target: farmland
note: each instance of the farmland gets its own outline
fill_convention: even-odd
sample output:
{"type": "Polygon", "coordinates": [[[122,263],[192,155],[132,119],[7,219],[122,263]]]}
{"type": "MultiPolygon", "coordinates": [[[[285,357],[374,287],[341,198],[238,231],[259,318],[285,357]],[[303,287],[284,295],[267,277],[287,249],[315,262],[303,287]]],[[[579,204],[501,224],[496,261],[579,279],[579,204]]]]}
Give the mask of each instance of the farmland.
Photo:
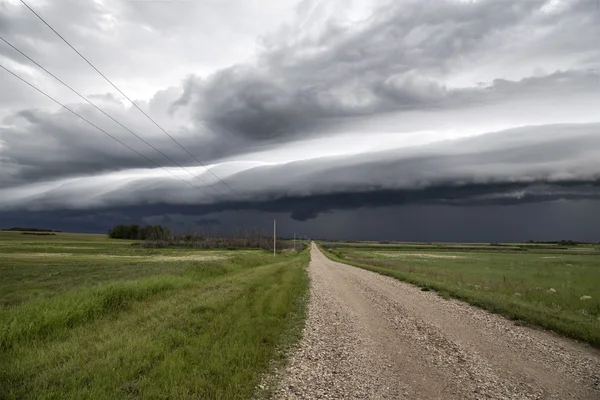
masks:
{"type": "Polygon", "coordinates": [[[148,249],[134,246],[127,240],[111,240],[102,235],[92,235],[60,233],[50,236],[22,235],[18,232],[0,232],[0,398],[188,398],[213,398],[232,399],[252,397],[264,373],[283,358],[283,351],[298,338],[303,321],[308,281],[305,268],[309,258],[308,252],[285,251],[275,257],[264,250],[234,250],[148,249]]]}
{"type": "Polygon", "coordinates": [[[521,324],[540,326],[588,343],[600,348],[600,256],[600,252],[593,245],[567,246],[544,244],[503,245],[465,244],[355,243],[343,244],[325,242],[322,246],[331,259],[360,267],[421,286],[425,290],[434,290],[444,297],[454,297],[510,318],[521,324]]]}

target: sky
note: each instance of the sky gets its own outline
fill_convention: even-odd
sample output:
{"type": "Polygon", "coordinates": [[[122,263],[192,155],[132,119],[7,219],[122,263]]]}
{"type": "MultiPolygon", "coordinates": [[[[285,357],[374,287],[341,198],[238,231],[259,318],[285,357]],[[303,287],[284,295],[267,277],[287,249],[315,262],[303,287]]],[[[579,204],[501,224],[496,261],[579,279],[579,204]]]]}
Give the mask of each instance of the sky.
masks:
{"type": "Polygon", "coordinates": [[[18,0],[0,0],[0,227],[27,226],[100,233],[119,223],[163,224],[180,233],[271,228],[273,216],[278,218],[280,235],[336,239],[442,241],[600,240],[600,0],[219,0],[25,0],[29,5],[123,93],[119,92],[18,0]],[[8,71],[53,97],[67,109],[43,96],[8,71]],[[38,64],[80,94],[73,92],[34,63],[38,64]]]}

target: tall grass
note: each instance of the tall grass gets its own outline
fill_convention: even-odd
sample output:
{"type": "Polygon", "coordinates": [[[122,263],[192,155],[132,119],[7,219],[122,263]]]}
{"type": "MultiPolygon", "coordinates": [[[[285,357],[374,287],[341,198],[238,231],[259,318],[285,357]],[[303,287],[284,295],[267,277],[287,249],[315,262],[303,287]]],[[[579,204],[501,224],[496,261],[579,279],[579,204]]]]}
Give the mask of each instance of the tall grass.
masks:
{"type": "MultiPolygon", "coordinates": [[[[309,258],[308,252],[285,252],[276,256],[264,251],[220,251],[228,257],[214,260],[160,262],[138,261],[134,264],[120,264],[121,258],[112,259],[113,270],[98,283],[86,284],[85,280],[72,281],[70,274],[58,275],[52,279],[61,279],[62,290],[52,295],[22,298],[21,302],[0,309],[0,399],[61,399],[194,398],[249,399],[257,393],[257,386],[274,361],[284,359],[285,349],[299,337],[303,321],[308,283],[306,268],[309,258]],[[118,275],[119,267],[136,270],[118,275]],[[154,275],[142,273],[148,267],[154,275]]],[[[61,259],[82,275],[102,273],[102,268],[90,268],[97,255],[97,249],[90,249],[88,259],[81,252],[77,257],[65,256],[61,259]]],[[[33,280],[45,277],[44,269],[26,263],[19,264],[22,252],[15,248],[15,265],[30,270],[20,274],[8,274],[12,288],[19,277],[33,280]]],[[[184,251],[135,249],[153,255],[194,254],[193,250],[184,251]]],[[[132,250],[123,246],[124,255],[132,250]]],[[[45,263],[42,256],[37,262],[45,263]]]]}
{"type": "Polygon", "coordinates": [[[582,255],[552,251],[549,256],[540,251],[530,254],[526,252],[514,253],[495,252],[485,248],[480,252],[473,250],[450,253],[433,249],[418,249],[419,254],[425,255],[410,256],[415,250],[404,251],[397,249],[383,251],[379,248],[366,249],[358,246],[339,246],[334,250],[322,249],[329,258],[398,279],[428,289],[437,291],[440,295],[453,297],[520,322],[542,327],[572,338],[586,342],[600,349],[600,287],[595,283],[600,281],[600,256],[588,254],[582,255]],[[590,295],[590,299],[581,300],[583,295],[590,295]]]}
{"type": "Polygon", "coordinates": [[[110,284],[89,288],[76,290],[61,296],[29,302],[23,305],[0,310],[0,350],[8,349],[19,342],[42,338],[59,334],[80,324],[88,323],[103,315],[113,312],[127,309],[133,302],[145,299],[155,294],[169,290],[185,288],[191,286],[192,282],[188,279],[174,276],[157,276],[135,281],[110,284]]]}

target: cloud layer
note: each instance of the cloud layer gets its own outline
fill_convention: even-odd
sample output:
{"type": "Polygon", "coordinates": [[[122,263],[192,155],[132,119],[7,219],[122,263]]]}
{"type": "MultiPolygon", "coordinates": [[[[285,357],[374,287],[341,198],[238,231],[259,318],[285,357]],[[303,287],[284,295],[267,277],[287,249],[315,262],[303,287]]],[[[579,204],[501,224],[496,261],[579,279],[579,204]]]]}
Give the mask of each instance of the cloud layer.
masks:
{"type": "Polygon", "coordinates": [[[138,210],[140,218],[181,213],[199,216],[230,211],[284,212],[302,222],[341,210],[417,205],[476,207],[561,201],[594,201],[599,199],[600,161],[600,49],[596,42],[600,17],[595,2],[588,0],[534,0],[322,2],[307,0],[266,5],[229,0],[222,5],[178,4],[171,8],[145,2],[43,3],[33,4],[105,72],[193,154],[211,169],[210,174],[114,93],[22,7],[12,2],[0,2],[0,35],[84,93],[92,101],[189,171],[184,171],[65,90],[7,46],[0,46],[0,63],[28,79],[169,171],[160,170],[64,110],[35,97],[36,93],[4,73],[0,77],[0,190],[0,212],[92,211],[138,210]],[[242,7],[250,17],[231,16],[231,7],[242,7]],[[215,174],[236,190],[239,196],[216,179],[215,174]],[[169,172],[197,187],[186,186],[169,172]]]}
{"type": "MultiPolygon", "coordinates": [[[[35,210],[43,209],[132,206],[139,204],[170,204],[176,206],[193,205],[198,211],[206,213],[229,209],[248,209],[289,211],[298,219],[311,218],[326,210],[398,204],[437,202],[456,205],[495,204],[563,199],[595,199],[599,197],[598,187],[600,178],[597,162],[600,157],[600,124],[571,124],[519,128],[482,135],[478,137],[441,142],[423,146],[345,156],[325,157],[278,164],[248,167],[225,178],[242,195],[241,199],[230,194],[221,195],[204,186],[200,191],[185,185],[161,171],[150,171],[134,173],[117,172],[50,183],[24,185],[5,190],[0,207],[6,209],[26,207],[35,210]]],[[[197,173],[208,178],[207,173],[197,169],[197,173]]]]}

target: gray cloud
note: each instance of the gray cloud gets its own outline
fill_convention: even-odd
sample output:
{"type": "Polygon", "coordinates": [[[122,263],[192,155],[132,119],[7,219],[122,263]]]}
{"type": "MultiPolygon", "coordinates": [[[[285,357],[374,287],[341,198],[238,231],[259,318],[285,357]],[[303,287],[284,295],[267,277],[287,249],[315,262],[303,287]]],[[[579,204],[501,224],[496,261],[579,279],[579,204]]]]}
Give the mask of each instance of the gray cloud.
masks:
{"type": "Polygon", "coordinates": [[[466,139],[435,143],[431,145],[348,156],[328,157],[270,166],[254,167],[230,176],[226,181],[244,196],[240,199],[232,195],[225,198],[185,187],[174,179],[151,177],[132,178],[103,176],[71,181],[55,186],[35,186],[6,190],[0,205],[2,209],[37,209],[68,208],[77,209],[134,206],[138,204],[170,204],[177,207],[202,207],[208,212],[231,209],[250,209],[291,211],[296,219],[312,218],[327,210],[425,202],[461,205],[490,204],[508,204],[566,199],[597,199],[600,195],[599,187],[600,173],[597,162],[600,157],[600,124],[572,124],[518,128],[466,139]]]}
{"type": "MultiPolygon", "coordinates": [[[[0,184],[7,185],[72,176],[76,176],[124,169],[153,167],[148,161],[131,152],[65,110],[54,113],[35,109],[27,109],[12,115],[8,126],[0,128],[0,163],[8,173],[0,177],[0,184]]],[[[567,100],[574,92],[581,98],[587,96],[598,101],[597,84],[600,74],[594,70],[557,72],[546,76],[526,78],[519,81],[497,80],[488,88],[463,90],[452,95],[462,103],[421,105],[421,110],[454,107],[458,108],[470,104],[480,107],[510,101],[543,103],[546,99],[561,96],[567,100]]],[[[185,166],[194,166],[194,161],[167,138],[145,124],[134,114],[135,110],[125,110],[122,104],[109,95],[97,95],[90,98],[94,103],[99,104],[122,122],[177,162],[185,166]]],[[[238,137],[209,136],[177,129],[171,133],[181,132],[179,140],[194,154],[207,162],[222,157],[249,151],[248,143],[238,137]]],[[[161,165],[173,167],[173,163],[110,121],[106,120],[89,105],[72,105],[76,110],[111,134],[130,145],[161,165]]],[[[170,102],[179,92],[174,89],[156,93],[147,106],[158,117],[167,112],[170,102]]],[[[244,127],[249,128],[254,125],[241,117],[244,127]]],[[[257,116],[256,126],[267,123],[257,116]]],[[[280,123],[290,123],[281,115],[280,123]]],[[[301,130],[298,126],[298,133],[306,128],[306,122],[301,130]]],[[[497,140],[501,140],[502,136],[496,135],[497,140]]]]}
{"type": "MultiPolygon", "coordinates": [[[[220,184],[221,194],[192,179],[199,191],[182,184],[66,112],[52,108],[11,76],[0,74],[0,188],[0,212],[48,216],[48,212],[62,213],[76,226],[117,220],[209,225],[222,221],[215,213],[286,213],[297,223],[311,224],[353,210],[364,214],[385,208],[426,206],[437,210],[486,208],[519,207],[536,204],[595,202],[599,197],[600,122],[597,117],[600,50],[596,42],[600,15],[593,0],[546,1],[542,0],[424,1],[378,2],[370,16],[348,22],[325,11],[343,12],[348,2],[317,4],[304,0],[298,6],[299,16],[276,30],[277,22],[242,17],[244,9],[252,15],[287,15],[279,1],[267,12],[230,0],[221,3],[181,2],[168,10],[157,2],[51,2],[39,10],[127,92],[143,93],[138,104],[170,131],[191,152],[206,163],[242,196],[238,198],[220,184]],[[330,139],[335,151],[321,154],[318,139],[330,139]],[[264,48],[252,59],[255,35],[271,30],[257,43],[264,48]],[[436,140],[420,141],[418,136],[429,129],[436,140]],[[358,151],[351,141],[360,141],[369,147],[358,151]],[[242,7],[237,15],[230,15],[233,7],[242,7]]],[[[74,85],[126,125],[181,164],[214,183],[214,179],[117,96],[106,92],[106,85],[23,8],[0,1],[0,33],[58,75],[74,85]]],[[[87,106],[79,104],[6,46],[0,46],[0,61],[69,104],[92,121],[167,168],[171,163],[87,106]]],[[[173,168],[174,173],[190,180],[191,176],[173,168]]]]}
{"type": "Polygon", "coordinates": [[[590,65],[585,60],[600,53],[592,38],[598,22],[595,3],[583,0],[567,2],[557,10],[549,11],[549,2],[540,0],[524,1],[489,0],[478,2],[398,2],[377,9],[371,18],[353,27],[327,26],[320,35],[296,40],[274,39],[255,65],[237,65],[218,72],[209,78],[188,81],[185,93],[176,104],[192,103],[196,120],[228,138],[233,136],[262,141],[294,136],[308,131],[329,119],[397,111],[434,108],[459,108],[487,101],[511,100],[510,96],[527,96],[560,95],[576,86],[581,90],[592,90],[591,82],[598,79],[598,64],[590,65]],[[510,68],[524,70],[518,79],[494,76],[485,87],[477,87],[477,81],[463,87],[452,84],[452,76],[463,74],[477,64],[487,64],[493,57],[507,63],[519,56],[521,61],[510,68]],[[540,60],[551,74],[541,72],[540,60]],[[535,70],[539,77],[527,77],[535,70]],[[563,56],[571,62],[560,61],[563,56]]]}
{"type": "MultiPolygon", "coordinates": [[[[157,164],[152,163],[128,149],[65,109],[53,112],[42,109],[25,109],[14,113],[4,119],[4,126],[0,126],[0,166],[10,173],[0,174],[0,186],[15,185],[25,182],[32,182],[87,175],[133,168],[156,168],[156,164],[166,167],[178,167],[173,161],[181,165],[192,165],[197,163],[170,139],[137,115],[137,110],[131,108],[127,109],[110,94],[88,96],[90,100],[167,156],[170,160],[140,140],[87,104],[68,104],[69,107],[117,139],[135,149],[157,164]]],[[[170,130],[180,143],[200,158],[205,160],[218,155],[224,146],[200,134],[191,134],[181,127],[170,130]]],[[[159,92],[145,104],[141,101],[140,106],[154,111],[154,119],[161,121],[161,117],[168,114],[167,109],[170,100],[177,97],[169,90],[159,92]]],[[[169,129],[169,121],[160,124],[169,129]]],[[[184,172],[182,176],[192,176],[184,172]]]]}
{"type": "MultiPolygon", "coordinates": [[[[0,182],[3,186],[35,181],[58,179],[68,176],[81,176],[126,168],[149,167],[148,162],[104,135],[83,121],[76,118],[66,110],[55,113],[50,113],[40,110],[24,110],[12,117],[14,124],[9,127],[0,128],[0,155],[2,155],[1,165],[12,165],[13,172],[9,175],[0,174],[0,182]]],[[[109,133],[115,133],[114,129],[108,129],[109,133]]]]}
{"type": "MultiPolygon", "coordinates": [[[[550,99],[560,98],[567,109],[576,101],[598,101],[597,84],[600,74],[584,61],[600,54],[586,33],[594,29],[594,9],[588,0],[571,1],[554,12],[544,11],[550,3],[540,0],[524,2],[489,0],[475,3],[440,2],[401,2],[377,7],[370,18],[351,27],[327,24],[315,36],[271,35],[264,40],[267,47],[256,64],[241,64],[219,71],[207,78],[188,77],[181,88],[173,87],[157,92],[149,101],[140,103],[198,157],[207,162],[250,151],[263,143],[321,134],[332,127],[348,125],[355,118],[398,112],[439,112],[471,109],[475,119],[481,107],[529,102],[538,106],[550,99]],[[449,86],[448,79],[477,62],[485,62],[491,56],[500,59],[514,51],[527,59],[523,53],[530,50],[528,39],[521,40],[526,45],[515,45],[514,35],[525,30],[545,33],[533,35],[537,57],[543,59],[544,54],[568,56],[574,69],[539,74],[518,79],[495,78],[483,86],[449,86]],[[171,119],[187,104],[197,121],[194,128],[178,125],[171,119]]],[[[26,109],[5,119],[8,123],[0,131],[0,161],[6,172],[0,179],[0,184],[7,185],[148,166],[147,162],[65,113],[26,109]]],[[[3,31],[56,72],[67,72],[60,58],[39,49],[38,41],[54,47],[60,43],[49,40],[41,25],[21,8],[3,4],[3,31]]],[[[188,166],[194,164],[153,127],[145,123],[135,110],[126,110],[113,94],[92,95],[91,100],[108,106],[108,111],[181,164],[188,166]]],[[[78,22],[65,27],[67,35],[75,35],[89,19],[88,29],[100,31],[110,14],[106,8],[78,3],[72,7],[67,3],[42,9],[52,19],[64,12],[78,22]]],[[[123,12],[123,20],[149,24],[161,32],[184,29],[189,20],[178,25],[170,19],[159,19],[161,7],[143,4],[139,17],[134,17],[134,4],[128,4],[123,12]]],[[[170,162],[85,106],[77,106],[79,110],[113,134],[162,165],[169,166],[170,162]]],[[[432,114],[420,120],[421,126],[439,115],[432,114]]],[[[2,51],[6,55],[23,63],[13,51],[2,51]]],[[[189,3],[170,10],[174,17],[189,3]]],[[[514,110],[504,111],[504,119],[514,118],[514,110]]],[[[556,108],[556,102],[546,107],[545,114],[556,108]]],[[[10,80],[10,87],[21,83],[10,80]]]]}

